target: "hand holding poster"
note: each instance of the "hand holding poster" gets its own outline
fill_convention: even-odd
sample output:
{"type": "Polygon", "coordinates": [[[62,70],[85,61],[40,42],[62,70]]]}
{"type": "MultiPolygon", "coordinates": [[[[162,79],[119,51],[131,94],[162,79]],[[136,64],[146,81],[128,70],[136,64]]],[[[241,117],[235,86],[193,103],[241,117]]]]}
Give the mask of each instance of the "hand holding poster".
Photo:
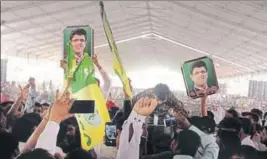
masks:
{"type": "Polygon", "coordinates": [[[197,98],[202,97],[206,94],[207,95],[215,94],[218,90],[219,88],[215,70],[214,66],[213,61],[211,58],[204,56],[206,57],[203,57],[184,62],[182,66],[182,71],[188,96],[192,98],[197,98]]]}
{"type": "Polygon", "coordinates": [[[101,13],[101,15],[103,23],[104,30],[110,47],[111,51],[113,55],[113,67],[115,72],[119,77],[123,85],[124,90],[131,99],[133,92],[132,91],[128,77],[126,74],[126,72],[123,66],[120,58],[118,52],[116,44],[108,21],[106,13],[104,9],[104,5],[102,1],[100,1],[101,13]]]}
{"type": "MultiPolygon", "coordinates": [[[[79,126],[81,137],[81,144],[83,149],[88,150],[99,144],[103,140],[105,125],[105,123],[110,121],[109,115],[106,107],[105,100],[99,87],[97,81],[94,76],[94,66],[91,57],[93,54],[93,29],[88,26],[72,26],[64,29],[64,57],[65,62],[61,63],[61,67],[64,68],[64,80],[66,84],[69,79],[73,79],[70,85],[70,91],[73,98],[78,101],[87,100],[87,101],[91,100],[94,101],[95,107],[96,112],[89,114],[75,114],[79,126]]],[[[89,107],[92,105],[83,105],[89,107]]]]}

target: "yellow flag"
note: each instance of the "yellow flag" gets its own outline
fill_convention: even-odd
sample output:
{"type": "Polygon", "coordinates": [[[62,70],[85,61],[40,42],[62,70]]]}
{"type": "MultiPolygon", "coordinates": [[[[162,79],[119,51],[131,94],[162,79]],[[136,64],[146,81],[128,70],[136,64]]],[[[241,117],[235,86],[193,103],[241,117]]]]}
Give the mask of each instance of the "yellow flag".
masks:
{"type": "Polygon", "coordinates": [[[106,13],[104,9],[104,6],[102,1],[100,1],[101,13],[101,15],[103,23],[104,30],[110,47],[113,57],[113,67],[115,72],[118,76],[123,84],[124,91],[125,91],[127,95],[131,98],[133,93],[132,94],[132,89],[131,89],[129,80],[125,70],[122,64],[122,62],[119,56],[116,44],[108,21],[106,13]]]}

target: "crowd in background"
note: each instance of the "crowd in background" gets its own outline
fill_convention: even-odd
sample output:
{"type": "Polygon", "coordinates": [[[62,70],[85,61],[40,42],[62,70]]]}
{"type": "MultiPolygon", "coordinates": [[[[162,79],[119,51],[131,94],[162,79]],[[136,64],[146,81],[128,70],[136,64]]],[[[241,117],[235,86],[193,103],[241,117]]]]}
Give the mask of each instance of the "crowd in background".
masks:
{"type": "MultiPolygon", "coordinates": [[[[133,124],[134,132],[124,130],[128,126],[125,121],[135,122],[130,120],[134,112],[140,112],[145,117],[152,119],[152,123],[155,115],[154,110],[157,104],[152,105],[145,111],[141,109],[145,109],[139,99],[136,103],[127,102],[125,97],[122,107],[118,107],[112,99],[112,93],[107,102],[107,107],[113,122],[117,124],[119,142],[116,148],[108,148],[101,150],[101,153],[107,155],[101,157],[97,152],[96,148],[89,151],[86,151],[81,148],[78,125],[74,117],[69,117],[68,110],[70,105],[62,104],[57,97],[54,102],[40,102],[36,101],[31,105],[32,109],[26,109],[27,100],[31,98],[31,89],[35,87],[35,80],[32,78],[26,86],[22,88],[11,84],[9,91],[9,98],[1,103],[0,111],[1,119],[1,158],[6,159],[10,159],[19,155],[18,159],[29,159],[38,156],[41,158],[69,158],[73,159],[106,158],[114,158],[110,156],[120,156],[120,158],[140,158],[144,159],[161,158],[188,159],[192,158],[215,159],[241,158],[246,159],[266,158],[267,148],[267,129],[265,122],[266,115],[262,110],[256,109],[245,112],[239,112],[233,108],[217,110],[219,107],[210,106],[207,116],[202,116],[183,113],[178,109],[174,109],[170,114],[175,117],[176,124],[161,124],[160,119],[156,125],[149,123],[148,120],[141,122],[140,131],[138,125],[133,124]],[[127,142],[130,133],[134,141],[136,142],[127,142]],[[222,119],[215,123],[215,118],[220,114],[222,119]],[[130,154],[136,157],[129,157],[129,154],[130,154]],[[57,121],[56,124],[50,121],[57,121]]],[[[193,105],[200,108],[200,102],[196,101],[193,105]]],[[[188,110],[187,106],[184,104],[178,107],[184,108],[188,110]]],[[[166,85],[158,84],[165,89],[169,89],[166,85]]],[[[189,99],[184,101],[189,105],[192,104],[189,99]]],[[[145,100],[152,100],[150,97],[145,100]]]]}
{"type": "MultiPolygon", "coordinates": [[[[106,146],[104,142],[88,151],[81,148],[81,139],[78,124],[73,114],[68,114],[73,102],[70,94],[66,88],[61,95],[49,84],[49,88],[37,86],[35,79],[31,77],[25,85],[20,86],[14,82],[8,83],[2,83],[1,88],[0,123],[0,159],[33,159],[37,158],[44,159],[116,159],[212,159],[267,159],[267,145],[266,102],[257,103],[256,99],[250,99],[243,97],[236,97],[218,93],[212,96],[204,97],[197,100],[190,99],[182,92],[173,92],[166,84],[159,84],[152,88],[144,90],[140,89],[134,89],[134,96],[131,100],[121,88],[111,88],[111,83],[108,75],[98,63],[94,61],[104,80],[104,85],[101,89],[106,100],[106,104],[112,123],[116,125],[117,130],[116,143],[115,147],[106,146]],[[158,99],[167,99],[163,102],[159,101],[158,99]]],[[[98,79],[97,80],[100,87],[100,83],[98,79]]]]}

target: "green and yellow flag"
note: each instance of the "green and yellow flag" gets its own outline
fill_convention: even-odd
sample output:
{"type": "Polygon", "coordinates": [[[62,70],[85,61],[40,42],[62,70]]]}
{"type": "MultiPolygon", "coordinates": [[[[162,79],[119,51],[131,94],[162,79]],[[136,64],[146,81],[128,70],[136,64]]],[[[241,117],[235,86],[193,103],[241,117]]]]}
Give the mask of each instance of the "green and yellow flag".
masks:
{"type": "MultiPolygon", "coordinates": [[[[93,47],[86,47],[82,57],[81,61],[77,64],[75,57],[74,51],[72,44],[69,40],[70,36],[70,32],[76,29],[70,28],[66,28],[64,31],[64,51],[67,57],[67,67],[65,70],[65,84],[69,77],[73,79],[70,86],[70,91],[74,99],[79,100],[95,100],[95,106],[96,112],[93,114],[74,114],[78,122],[81,136],[81,144],[83,149],[88,150],[92,149],[94,147],[99,144],[103,141],[104,132],[105,128],[105,123],[111,121],[106,107],[106,103],[103,95],[94,76],[94,66],[92,60],[90,56],[92,53],[93,47]]],[[[91,40],[93,35],[92,34],[92,30],[89,26],[84,28],[87,32],[86,40],[91,40]]],[[[92,46],[92,42],[86,45],[92,46]]]]}
{"type": "Polygon", "coordinates": [[[102,1],[100,1],[101,13],[101,15],[103,23],[104,30],[110,47],[111,53],[112,51],[113,59],[113,67],[115,72],[118,76],[123,84],[124,91],[125,91],[127,95],[131,98],[133,93],[132,94],[132,89],[131,89],[129,80],[125,70],[122,64],[122,62],[119,56],[117,48],[115,41],[113,37],[112,31],[109,24],[106,13],[104,9],[104,6],[102,1]]]}

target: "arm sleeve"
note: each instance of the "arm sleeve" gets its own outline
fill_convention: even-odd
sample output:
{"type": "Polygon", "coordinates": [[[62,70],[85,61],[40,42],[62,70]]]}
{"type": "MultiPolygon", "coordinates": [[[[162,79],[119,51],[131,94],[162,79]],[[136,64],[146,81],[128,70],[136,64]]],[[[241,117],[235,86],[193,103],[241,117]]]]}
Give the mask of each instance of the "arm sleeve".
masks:
{"type": "Polygon", "coordinates": [[[197,157],[194,158],[203,159],[216,159],[218,158],[219,148],[219,147],[216,142],[212,137],[207,134],[206,134],[194,126],[191,126],[189,129],[197,133],[201,138],[201,142],[202,146],[204,149],[203,155],[202,153],[201,156],[197,157]]]}
{"type": "Polygon", "coordinates": [[[39,148],[47,150],[50,154],[54,155],[56,151],[57,136],[60,128],[59,124],[55,122],[51,121],[49,121],[46,126],[44,130],[38,139],[37,143],[35,148],[39,148]]]}

